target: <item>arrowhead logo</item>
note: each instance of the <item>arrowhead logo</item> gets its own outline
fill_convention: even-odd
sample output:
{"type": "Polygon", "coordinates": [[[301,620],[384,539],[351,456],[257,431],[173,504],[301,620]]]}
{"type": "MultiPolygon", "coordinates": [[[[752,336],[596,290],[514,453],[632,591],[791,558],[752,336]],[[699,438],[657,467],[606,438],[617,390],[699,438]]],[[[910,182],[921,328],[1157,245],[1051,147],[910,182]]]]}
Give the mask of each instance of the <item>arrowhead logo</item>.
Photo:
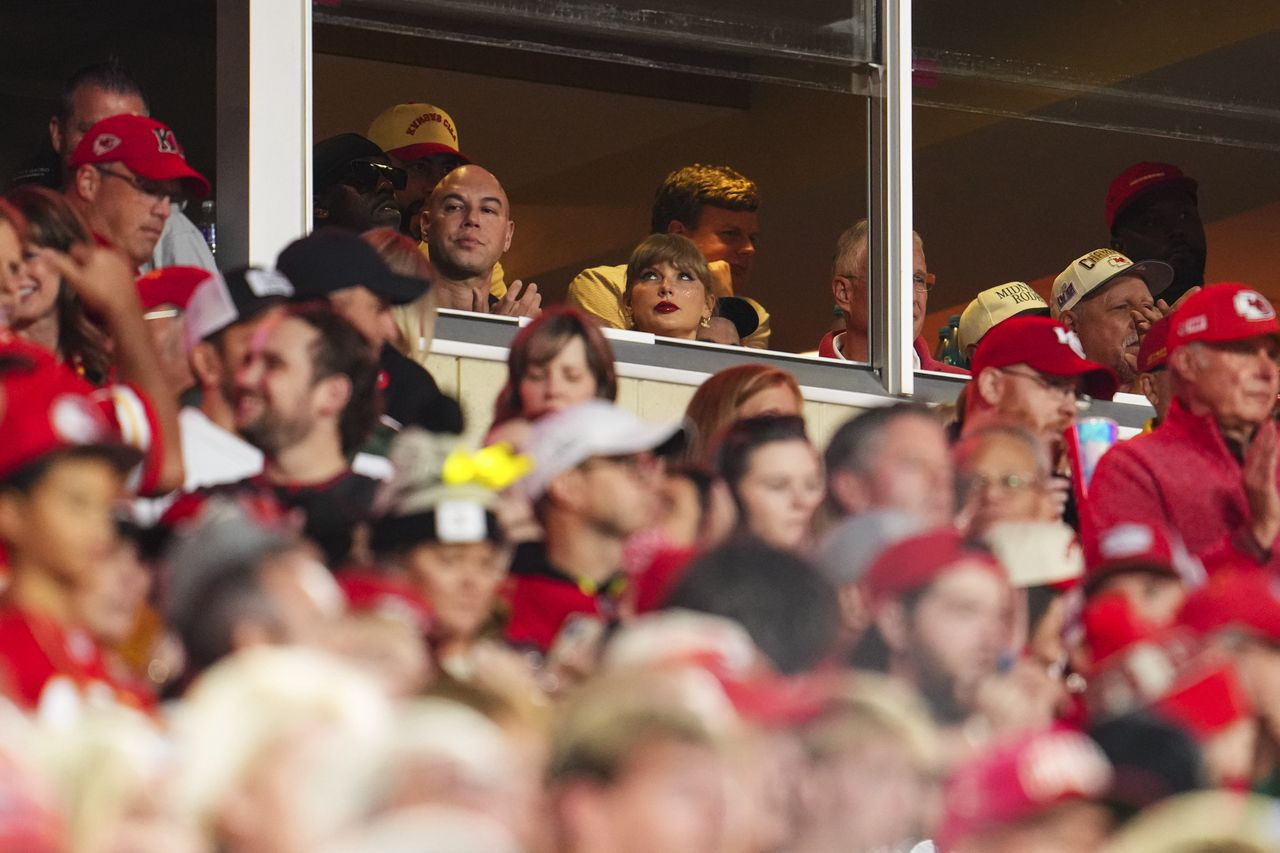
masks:
{"type": "Polygon", "coordinates": [[[92,143],[92,148],[93,154],[97,157],[101,157],[118,147],[122,141],[117,135],[104,133],[98,136],[92,143]]]}
{"type": "Polygon", "coordinates": [[[1234,295],[1233,302],[1234,311],[1241,317],[1249,321],[1265,321],[1275,318],[1276,314],[1274,309],[1268,300],[1260,294],[1251,290],[1241,290],[1234,295]]]}

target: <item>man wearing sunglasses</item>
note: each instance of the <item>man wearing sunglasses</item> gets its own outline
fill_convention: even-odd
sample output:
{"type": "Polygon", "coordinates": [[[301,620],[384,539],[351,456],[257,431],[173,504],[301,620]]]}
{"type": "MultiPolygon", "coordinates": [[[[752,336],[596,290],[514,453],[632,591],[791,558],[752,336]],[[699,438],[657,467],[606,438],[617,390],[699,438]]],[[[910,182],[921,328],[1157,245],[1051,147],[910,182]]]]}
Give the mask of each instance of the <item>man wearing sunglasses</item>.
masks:
{"type": "Polygon", "coordinates": [[[316,144],[313,157],[314,171],[314,219],[316,227],[333,226],[359,232],[378,227],[401,228],[401,211],[395,199],[396,191],[404,189],[408,180],[405,171],[392,165],[387,155],[371,141],[357,134],[347,133],[331,137],[316,144]]]}
{"type": "Polygon", "coordinates": [[[172,203],[202,198],[209,193],[209,182],[188,164],[172,131],[159,121],[140,115],[121,114],[105,118],[93,125],[78,144],[69,161],[72,172],[65,189],[68,200],[85,219],[99,241],[120,250],[136,268],[148,263],[171,215],[172,203]]]}

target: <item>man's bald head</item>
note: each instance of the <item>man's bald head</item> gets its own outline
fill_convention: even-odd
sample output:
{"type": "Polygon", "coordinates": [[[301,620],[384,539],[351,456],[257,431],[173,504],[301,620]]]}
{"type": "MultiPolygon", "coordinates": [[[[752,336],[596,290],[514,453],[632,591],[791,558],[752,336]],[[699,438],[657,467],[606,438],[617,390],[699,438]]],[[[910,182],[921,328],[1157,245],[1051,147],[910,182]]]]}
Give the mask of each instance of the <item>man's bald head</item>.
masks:
{"type": "Polygon", "coordinates": [[[502,255],[510,246],[514,230],[507,194],[496,177],[483,167],[472,164],[457,168],[444,177],[434,189],[422,215],[422,232],[429,246],[432,263],[441,275],[455,281],[488,276],[502,255]]]}

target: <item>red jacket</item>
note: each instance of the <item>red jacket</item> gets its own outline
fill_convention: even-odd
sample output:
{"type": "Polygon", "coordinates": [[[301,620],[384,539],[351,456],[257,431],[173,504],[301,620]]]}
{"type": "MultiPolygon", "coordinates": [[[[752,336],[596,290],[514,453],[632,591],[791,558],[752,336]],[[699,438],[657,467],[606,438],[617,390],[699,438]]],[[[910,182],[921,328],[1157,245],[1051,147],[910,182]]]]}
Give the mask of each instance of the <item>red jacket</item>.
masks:
{"type": "MultiPolygon", "coordinates": [[[[913,341],[913,347],[920,360],[922,370],[928,370],[970,376],[969,370],[937,361],[930,353],[922,336],[913,341]]],[[[828,358],[842,358],[835,349],[834,340],[838,333],[833,331],[827,333],[822,339],[818,347],[818,356],[828,358]]]]}
{"type": "Polygon", "coordinates": [[[1174,400],[1164,422],[1153,431],[1116,445],[1101,458],[1089,488],[1089,506],[1098,531],[1121,522],[1131,521],[1164,526],[1178,533],[1190,552],[1198,556],[1210,569],[1221,560],[1244,561],[1280,572],[1280,551],[1268,553],[1256,542],[1251,531],[1251,516],[1243,482],[1242,463],[1230,452],[1213,417],[1193,415],[1174,400]]]}
{"type": "Polygon", "coordinates": [[[145,711],[151,710],[151,702],[137,691],[122,684],[111,675],[101,650],[95,641],[83,630],[66,630],[53,619],[9,606],[0,609],[0,690],[24,711],[58,717],[82,704],[97,705],[117,703],[145,711]]]}

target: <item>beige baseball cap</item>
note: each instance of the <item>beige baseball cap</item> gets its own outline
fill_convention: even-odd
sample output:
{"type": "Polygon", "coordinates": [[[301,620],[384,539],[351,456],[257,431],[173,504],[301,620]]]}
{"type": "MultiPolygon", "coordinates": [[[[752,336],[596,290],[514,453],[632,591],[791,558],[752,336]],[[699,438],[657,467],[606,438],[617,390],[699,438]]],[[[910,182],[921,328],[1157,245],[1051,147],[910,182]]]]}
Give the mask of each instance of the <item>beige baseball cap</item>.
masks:
{"type": "Polygon", "coordinates": [[[1011,281],[982,291],[971,301],[962,314],[958,326],[958,344],[962,352],[970,345],[976,346],[981,339],[992,327],[1005,320],[1024,313],[1033,313],[1049,316],[1049,305],[1029,285],[1020,281],[1011,281]]]}
{"type": "Polygon", "coordinates": [[[1056,278],[1052,288],[1050,301],[1057,315],[1076,306],[1089,293],[1102,287],[1118,277],[1127,275],[1141,278],[1147,285],[1154,299],[1158,297],[1173,280],[1173,268],[1160,260],[1147,260],[1136,263],[1115,249],[1103,248],[1088,253],[1072,261],[1056,278]]]}

